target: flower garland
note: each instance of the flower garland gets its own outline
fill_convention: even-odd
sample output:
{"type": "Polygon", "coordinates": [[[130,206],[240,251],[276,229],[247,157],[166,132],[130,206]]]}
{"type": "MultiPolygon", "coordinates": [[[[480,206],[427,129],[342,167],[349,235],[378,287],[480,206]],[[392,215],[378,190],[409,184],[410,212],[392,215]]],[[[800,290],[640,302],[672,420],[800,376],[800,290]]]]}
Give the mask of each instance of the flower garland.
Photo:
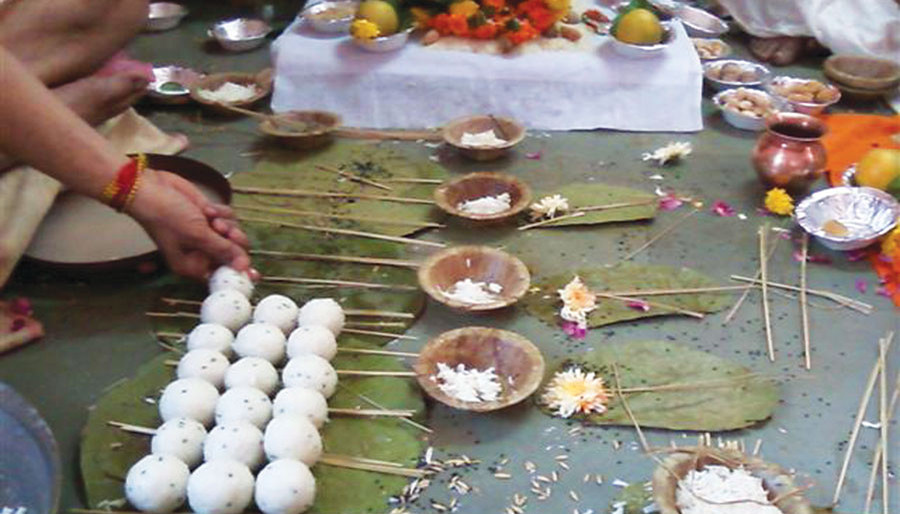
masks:
{"type": "Polygon", "coordinates": [[[900,224],[881,242],[881,253],[872,256],[870,260],[882,284],[880,293],[890,298],[898,308],[900,305],[900,224]]]}
{"type": "Polygon", "coordinates": [[[515,46],[536,38],[541,34],[551,29],[560,20],[567,16],[571,8],[571,0],[462,0],[450,4],[446,11],[433,14],[423,7],[414,7],[411,11],[418,24],[435,30],[442,36],[452,36],[483,40],[501,39],[515,46]]]}

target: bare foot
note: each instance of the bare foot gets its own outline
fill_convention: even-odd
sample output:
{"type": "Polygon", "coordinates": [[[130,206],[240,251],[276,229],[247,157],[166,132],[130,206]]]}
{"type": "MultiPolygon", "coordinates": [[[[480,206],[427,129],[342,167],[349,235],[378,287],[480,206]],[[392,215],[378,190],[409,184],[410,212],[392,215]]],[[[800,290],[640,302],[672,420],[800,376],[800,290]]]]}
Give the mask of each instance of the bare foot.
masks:
{"type": "Polygon", "coordinates": [[[132,105],[146,93],[147,79],[139,73],[129,72],[123,72],[112,75],[102,76],[95,74],[57,87],[52,90],[76,113],[92,125],[97,125],[122,112],[132,105]]]}
{"type": "Polygon", "coordinates": [[[770,63],[777,66],[783,66],[794,63],[802,55],[806,45],[806,38],[783,36],[785,37],[765,38],[755,38],[751,40],[749,45],[751,53],[761,61],[770,63]]]}

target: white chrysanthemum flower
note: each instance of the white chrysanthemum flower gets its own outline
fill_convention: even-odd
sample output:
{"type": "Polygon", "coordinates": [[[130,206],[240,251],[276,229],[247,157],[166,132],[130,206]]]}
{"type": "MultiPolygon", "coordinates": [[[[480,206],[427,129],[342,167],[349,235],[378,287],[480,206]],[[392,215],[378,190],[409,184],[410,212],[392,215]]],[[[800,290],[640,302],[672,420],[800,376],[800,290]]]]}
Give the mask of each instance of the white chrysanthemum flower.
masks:
{"type": "Polygon", "coordinates": [[[575,414],[603,413],[607,411],[607,405],[610,399],[610,393],[606,388],[602,377],[596,376],[594,372],[585,373],[581,368],[575,367],[556,373],[541,396],[541,402],[553,411],[557,416],[568,418],[575,414]]]}
{"type": "Polygon", "coordinates": [[[664,165],[671,161],[683,158],[692,153],[692,146],[690,142],[671,142],[665,146],[657,149],[651,153],[644,153],[642,157],[642,161],[656,161],[660,165],[664,165]]]}
{"type": "Polygon", "coordinates": [[[543,218],[551,219],[560,214],[568,211],[570,207],[567,199],[560,194],[553,194],[555,195],[542,197],[538,202],[534,203],[530,206],[531,212],[531,217],[536,220],[543,218]]]}
{"type": "Polygon", "coordinates": [[[587,324],[587,314],[596,309],[596,297],[581,280],[579,276],[575,276],[564,288],[557,291],[563,303],[563,306],[560,312],[560,317],[565,320],[577,323],[581,328],[585,328],[587,324]]]}

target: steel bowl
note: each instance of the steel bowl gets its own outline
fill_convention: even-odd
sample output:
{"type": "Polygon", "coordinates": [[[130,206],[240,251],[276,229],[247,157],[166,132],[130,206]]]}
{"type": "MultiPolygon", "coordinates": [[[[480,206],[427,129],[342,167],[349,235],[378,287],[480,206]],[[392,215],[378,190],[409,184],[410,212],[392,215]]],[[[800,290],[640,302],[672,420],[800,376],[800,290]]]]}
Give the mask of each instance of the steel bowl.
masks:
{"type": "MultiPolygon", "coordinates": [[[[757,131],[763,130],[766,126],[766,118],[748,115],[725,108],[726,98],[737,90],[731,89],[721,91],[713,97],[714,104],[718,107],[727,123],[728,123],[736,128],[744,130],[757,131]]],[[[767,98],[772,104],[774,110],[776,104],[772,96],[765,92],[760,90],[750,90],[752,94],[767,98]]]]}
{"type": "Polygon", "coordinates": [[[819,191],[804,199],[795,209],[795,219],[803,229],[815,237],[825,246],[833,250],[846,251],[861,249],[874,243],[880,238],[894,229],[900,216],[900,203],[890,194],[873,188],[840,186],[819,191]],[[837,234],[826,229],[829,222],[836,222],[846,229],[847,234],[837,234]]]}
{"type": "Polygon", "coordinates": [[[302,11],[302,18],[304,22],[309,24],[314,30],[321,33],[334,34],[347,34],[349,30],[359,3],[354,0],[327,0],[312,5],[302,11]]]}
{"type": "Polygon", "coordinates": [[[831,84],[826,84],[827,87],[835,92],[836,96],[832,101],[826,102],[802,102],[788,99],[775,91],[775,87],[781,85],[793,82],[796,83],[809,82],[809,79],[802,79],[783,76],[779,76],[772,79],[766,86],[768,90],[782,105],[783,109],[813,116],[820,114],[829,106],[839,102],[841,98],[841,94],[840,89],[831,84]]]}
{"type": "Polygon", "coordinates": [[[662,22],[663,32],[663,39],[661,43],[653,45],[639,45],[627,43],[620,41],[614,36],[610,36],[611,45],[615,52],[624,57],[635,59],[655,58],[664,52],[676,39],[676,33],[670,22],[662,22]]]}
{"type": "Polygon", "coordinates": [[[190,68],[171,65],[153,67],[154,80],[148,85],[148,98],[159,103],[168,104],[181,104],[190,102],[190,88],[205,75],[190,68]]]}
{"type": "Polygon", "coordinates": [[[413,31],[413,27],[391,35],[379,37],[371,39],[364,39],[352,38],[352,41],[360,48],[367,51],[375,53],[382,53],[395,51],[400,49],[407,43],[409,36],[413,31]]]}
{"type": "Polygon", "coordinates": [[[728,32],[729,28],[728,24],[716,16],[702,9],[682,4],[676,9],[675,14],[682,22],[688,35],[692,37],[711,38],[720,36],[728,32]]]}
{"type": "Polygon", "coordinates": [[[722,59],[708,62],[703,65],[704,74],[704,78],[707,83],[716,90],[720,91],[733,88],[742,87],[754,88],[763,86],[772,73],[765,66],[750,61],[735,59],[722,59]],[[752,70],[756,72],[756,80],[743,82],[737,81],[727,81],[710,77],[709,74],[710,70],[724,66],[729,63],[737,64],[746,70],[752,70]]]}
{"type": "Polygon", "coordinates": [[[220,45],[228,51],[237,52],[249,51],[262,45],[271,31],[271,27],[263,20],[248,18],[236,18],[216,23],[208,32],[209,36],[217,40],[220,45]]]}
{"type": "Polygon", "coordinates": [[[711,61],[721,59],[728,56],[732,53],[732,47],[720,39],[698,38],[692,38],[693,43],[701,61],[711,61]],[[705,42],[714,43],[721,49],[715,56],[707,57],[701,56],[698,45],[705,42]]]}
{"type": "Polygon", "coordinates": [[[164,31],[169,30],[177,26],[184,17],[188,14],[188,10],[183,6],[179,4],[170,2],[155,2],[149,4],[148,15],[145,25],[145,30],[150,31],[164,31]]]}

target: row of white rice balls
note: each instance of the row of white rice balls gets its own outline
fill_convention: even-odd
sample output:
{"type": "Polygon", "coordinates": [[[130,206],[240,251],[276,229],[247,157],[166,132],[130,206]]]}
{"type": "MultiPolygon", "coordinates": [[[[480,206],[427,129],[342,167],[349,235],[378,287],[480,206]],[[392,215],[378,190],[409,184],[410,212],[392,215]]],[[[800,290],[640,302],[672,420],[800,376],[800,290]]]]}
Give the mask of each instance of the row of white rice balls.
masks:
{"type": "MultiPolygon", "coordinates": [[[[308,468],[321,456],[322,444],[317,430],[327,419],[326,397],[334,393],[337,377],[327,360],[336,354],[335,333],[343,327],[343,311],[333,299],[315,299],[300,309],[288,298],[276,294],[260,301],[253,313],[253,324],[242,327],[235,338],[227,327],[203,322],[188,335],[188,352],[178,365],[178,379],[167,387],[160,401],[160,413],[165,423],[158,429],[151,444],[153,454],[144,458],[133,467],[126,482],[126,493],[133,505],[146,512],[170,512],[182,504],[186,493],[192,509],[199,513],[240,513],[248,506],[255,492],[257,506],[266,514],[302,513],[314,502],[315,482],[308,468]],[[291,360],[282,375],[286,388],[279,392],[273,405],[268,396],[278,387],[278,374],[273,365],[281,361],[286,353],[291,360]],[[303,325],[285,340],[283,331],[294,328],[286,313],[303,325]],[[261,467],[265,455],[271,462],[259,474],[255,483],[251,472],[261,467]],[[233,350],[241,359],[231,366],[226,356],[233,350]],[[205,427],[215,418],[217,425],[207,436],[205,427]],[[207,461],[192,473],[188,472],[203,459],[207,461]],[[329,328],[311,323],[328,320],[329,328]],[[217,388],[224,387],[228,390],[219,398],[217,388]]],[[[223,298],[234,304],[237,297],[227,290],[214,292],[204,303],[204,311],[220,312],[223,298]]],[[[232,318],[229,326],[238,327],[238,322],[232,318]]],[[[202,321],[218,321],[207,316],[202,321]]]]}

